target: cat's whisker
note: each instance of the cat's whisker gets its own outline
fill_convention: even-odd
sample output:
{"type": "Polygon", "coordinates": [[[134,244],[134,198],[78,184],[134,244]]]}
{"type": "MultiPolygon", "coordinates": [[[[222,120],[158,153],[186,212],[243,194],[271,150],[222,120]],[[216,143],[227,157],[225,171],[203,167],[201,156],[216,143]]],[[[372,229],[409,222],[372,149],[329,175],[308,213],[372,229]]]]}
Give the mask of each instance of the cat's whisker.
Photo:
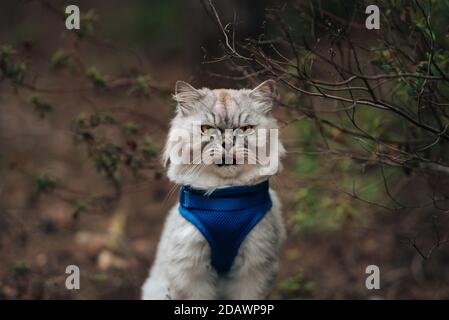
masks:
{"type": "Polygon", "coordinates": [[[190,178],[196,175],[203,166],[199,165],[196,166],[191,169],[193,170],[191,170],[187,173],[186,174],[187,177],[190,178]]]}
{"type": "Polygon", "coordinates": [[[176,190],[179,189],[179,185],[178,185],[174,183],[172,183],[172,184],[169,191],[165,197],[163,201],[164,204],[167,204],[171,198],[175,193],[176,190]]]}

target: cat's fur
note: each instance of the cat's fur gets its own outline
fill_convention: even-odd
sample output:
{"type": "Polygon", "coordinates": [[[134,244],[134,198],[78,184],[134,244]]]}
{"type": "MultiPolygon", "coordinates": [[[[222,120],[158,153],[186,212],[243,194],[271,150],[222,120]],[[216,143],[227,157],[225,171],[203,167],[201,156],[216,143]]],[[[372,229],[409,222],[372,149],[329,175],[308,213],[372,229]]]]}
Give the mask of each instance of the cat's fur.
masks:
{"type": "MultiPolygon", "coordinates": [[[[181,216],[178,211],[178,203],[171,209],[167,218],[158,248],[156,257],[148,278],[142,288],[142,299],[264,299],[268,298],[278,271],[279,260],[278,255],[285,236],[285,230],[281,214],[281,204],[275,192],[270,189],[273,206],[246,237],[241,246],[230,271],[225,275],[220,275],[210,266],[210,248],[207,241],[194,225],[181,216]]],[[[176,87],[177,114],[173,120],[165,150],[164,159],[168,166],[168,178],[175,183],[189,185],[195,188],[211,190],[234,185],[249,185],[256,184],[269,178],[259,174],[260,164],[248,164],[219,166],[215,165],[175,164],[170,161],[170,152],[173,147],[170,137],[175,129],[183,128],[191,131],[193,121],[204,123],[220,128],[237,128],[246,124],[253,125],[255,129],[264,128],[277,128],[277,123],[270,112],[276,97],[276,89],[274,80],[268,80],[252,90],[246,89],[239,90],[225,89],[210,90],[206,88],[196,89],[184,82],[178,81],[176,87]]],[[[188,148],[202,148],[202,152],[222,147],[211,144],[192,144],[188,148]]],[[[279,141],[279,157],[286,153],[279,141]]]]}

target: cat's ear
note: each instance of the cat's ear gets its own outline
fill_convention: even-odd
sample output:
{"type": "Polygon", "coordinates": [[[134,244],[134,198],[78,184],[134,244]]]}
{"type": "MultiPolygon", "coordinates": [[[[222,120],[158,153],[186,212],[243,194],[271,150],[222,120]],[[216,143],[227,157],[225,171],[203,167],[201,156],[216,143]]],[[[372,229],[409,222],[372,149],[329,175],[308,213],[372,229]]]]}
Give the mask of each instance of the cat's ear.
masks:
{"type": "Polygon", "coordinates": [[[173,96],[174,100],[178,102],[178,109],[177,111],[184,115],[188,114],[194,110],[196,104],[203,96],[199,91],[192,86],[186,82],[182,81],[177,81],[175,87],[175,95],[173,96]]]}
{"type": "Polygon", "coordinates": [[[278,92],[276,86],[276,82],[270,79],[265,81],[259,85],[250,92],[250,97],[259,103],[257,105],[263,113],[269,113],[273,107],[274,103],[278,98],[278,92]]]}

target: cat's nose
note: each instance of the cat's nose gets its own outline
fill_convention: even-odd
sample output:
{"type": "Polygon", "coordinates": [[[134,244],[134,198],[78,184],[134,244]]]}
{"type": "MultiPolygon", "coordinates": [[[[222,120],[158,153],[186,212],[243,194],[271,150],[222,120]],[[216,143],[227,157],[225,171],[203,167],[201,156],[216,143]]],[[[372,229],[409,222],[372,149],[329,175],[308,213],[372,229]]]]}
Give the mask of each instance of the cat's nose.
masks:
{"type": "Polygon", "coordinates": [[[223,136],[222,137],[222,146],[226,151],[230,151],[234,145],[235,143],[235,137],[232,130],[227,130],[223,136]]]}
{"type": "Polygon", "coordinates": [[[223,141],[222,145],[223,149],[225,149],[227,151],[231,150],[233,146],[233,143],[232,142],[228,142],[227,145],[225,141],[223,141]]]}

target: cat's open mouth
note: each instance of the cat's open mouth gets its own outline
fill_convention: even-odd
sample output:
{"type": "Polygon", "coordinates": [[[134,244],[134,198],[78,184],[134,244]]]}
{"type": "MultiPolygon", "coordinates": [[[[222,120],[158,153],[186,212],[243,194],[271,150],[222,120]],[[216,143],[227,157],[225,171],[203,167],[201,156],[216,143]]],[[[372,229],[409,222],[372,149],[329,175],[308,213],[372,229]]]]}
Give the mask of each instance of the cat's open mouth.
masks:
{"type": "Polygon", "coordinates": [[[217,164],[218,167],[229,166],[237,165],[238,164],[234,161],[231,163],[227,163],[217,164]]]}

